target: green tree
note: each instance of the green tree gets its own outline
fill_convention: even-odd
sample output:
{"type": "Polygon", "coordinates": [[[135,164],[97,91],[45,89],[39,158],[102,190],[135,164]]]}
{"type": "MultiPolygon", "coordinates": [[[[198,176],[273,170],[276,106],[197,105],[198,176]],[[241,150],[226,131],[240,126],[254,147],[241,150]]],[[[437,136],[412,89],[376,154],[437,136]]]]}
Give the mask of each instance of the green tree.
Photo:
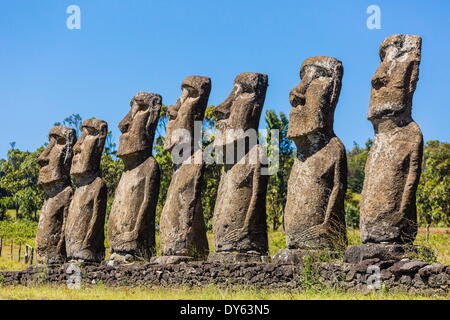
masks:
{"type": "Polygon", "coordinates": [[[288,180],[293,163],[293,148],[291,140],[287,138],[288,124],[289,123],[288,119],[284,113],[280,112],[279,116],[272,110],[268,110],[266,113],[265,118],[267,126],[267,134],[266,139],[269,158],[275,150],[272,149],[271,142],[276,138],[271,136],[271,130],[279,130],[279,168],[277,172],[269,177],[266,201],[268,224],[272,226],[272,230],[276,231],[282,225],[282,218],[285,206],[287,191],[287,186],[288,180]]]}
{"type": "Polygon", "coordinates": [[[434,226],[450,227],[450,143],[445,143],[433,140],[427,142],[424,151],[424,156],[422,172],[417,194],[417,203],[419,223],[427,227],[434,226]]]}
{"type": "MultiPolygon", "coordinates": [[[[202,194],[201,198],[204,218],[205,218],[205,223],[208,230],[212,230],[212,223],[216,199],[221,176],[223,165],[222,165],[215,162],[210,164],[206,164],[204,170],[202,194]]],[[[205,113],[205,117],[203,123],[203,129],[204,133],[203,135],[202,146],[204,149],[208,146],[212,146],[215,139],[215,126],[217,119],[213,112],[215,106],[207,106],[205,113]]],[[[210,156],[214,157],[214,153],[210,156]]]]}
{"type": "Polygon", "coordinates": [[[37,159],[43,150],[43,146],[32,152],[24,152],[15,148],[15,144],[11,144],[11,148],[8,152],[7,161],[2,161],[0,169],[0,188],[6,191],[9,196],[2,200],[3,203],[7,203],[10,207],[16,210],[16,220],[23,217],[31,219],[37,220],[37,212],[42,205],[43,199],[43,191],[38,185],[39,166],[37,162],[37,159]]]}

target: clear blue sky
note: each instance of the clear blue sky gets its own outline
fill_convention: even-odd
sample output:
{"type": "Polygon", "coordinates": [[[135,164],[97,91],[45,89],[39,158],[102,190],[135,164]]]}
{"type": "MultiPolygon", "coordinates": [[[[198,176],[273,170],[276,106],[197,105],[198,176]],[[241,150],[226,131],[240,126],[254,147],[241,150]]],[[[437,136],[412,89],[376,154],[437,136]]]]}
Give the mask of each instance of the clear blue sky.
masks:
{"type": "Polygon", "coordinates": [[[450,141],[450,1],[376,0],[335,1],[267,0],[193,0],[187,1],[145,0],[50,0],[40,1],[16,0],[0,2],[0,40],[0,106],[1,110],[0,137],[0,157],[5,157],[10,142],[15,141],[18,148],[33,150],[47,141],[47,134],[53,123],[62,120],[70,114],[79,113],[84,119],[94,117],[108,121],[117,142],[119,136],[118,123],[128,111],[130,98],[138,91],[156,92],[162,95],[164,104],[173,105],[180,94],[180,83],[185,76],[197,74],[211,77],[213,85],[209,103],[214,105],[223,101],[230,92],[235,75],[242,72],[260,72],[269,74],[269,86],[264,108],[290,113],[289,92],[299,81],[299,67],[305,58],[318,55],[334,56],[344,62],[343,87],[335,119],[335,131],[349,149],[354,141],[362,144],[373,135],[373,129],[366,117],[370,93],[370,80],[379,63],[378,48],[383,38],[396,33],[416,34],[423,37],[423,50],[420,78],[414,100],[413,116],[421,127],[426,140],[435,139],[450,141]],[[66,8],[73,3],[81,8],[81,30],[69,30],[66,26],[66,8]],[[368,30],[366,8],[373,3],[381,7],[382,30],[368,30]]]}

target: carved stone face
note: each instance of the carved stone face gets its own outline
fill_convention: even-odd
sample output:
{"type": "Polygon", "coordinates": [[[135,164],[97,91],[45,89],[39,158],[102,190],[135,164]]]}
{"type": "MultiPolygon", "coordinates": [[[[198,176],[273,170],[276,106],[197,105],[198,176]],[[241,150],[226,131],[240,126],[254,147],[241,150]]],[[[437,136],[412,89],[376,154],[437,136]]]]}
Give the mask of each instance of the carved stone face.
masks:
{"type": "Polygon", "coordinates": [[[385,39],[380,47],[380,55],[381,63],[372,79],[372,87],[368,119],[372,121],[378,119],[385,117],[394,117],[405,113],[410,115],[411,111],[412,99],[418,78],[421,50],[421,38],[417,36],[403,35],[395,35],[385,39]]]}
{"type": "MultiPolygon", "coordinates": [[[[227,129],[237,130],[242,129],[245,133],[249,128],[257,131],[268,85],[268,75],[257,73],[241,73],[235,78],[234,87],[229,96],[223,103],[215,107],[214,113],[218,119],[216,123],[216,128],[222,136],[226,136],[227,129]]],[[[216,138],[215,142],[216,146],[224,145],[225,141],[216,138]]],[[[232,143],[228,139],[225,144],[232,143]]]]}
{"type": "Polygon", "coordinates": [[[46,149],[42,153],[37,160],[41,168],[39,174],[38,183],[44,187],[48,185],[60,182],[68,181],[71,178],[69,174],[72,160],[73,153],[72,149],[76,141],[76,134],[74,129],[62,126],[58,126],[51,129],[49,133],[49,143],[46,149]]]}
{"type": "Polygon", "coordinates": [[[72,161],[72,165],[70,173],[73,177],[88,176],[92,174],[96,174],[99,170],[100,162],[108,130],[107,124],[105,121],[96,119],[88,119],[83,122],[82,127],[82,132],[81,136],[73,148],[74,152],[74,156],[72,161]]]}
{"type": "Polygon", "coordinates": [[[330,57],[313,57],[305,60],[301,68],[300,73],[301,82],[290,93],[289,99],[292,106],[287,137],[294,140],[312,133],[332,130],[334,116],[334,112],[340,92],[343,73],[342,63],[337,59],[330,57]]]}
{"type": "Polygon", "coordinates": [[[143,152],[151,153],[155,132],[159,119],[162,102],[162,97],[157,94],[145,92],[140,92],[134,96],[130,103],[131,109],[124,119],[120,122],[119,127],[122,133],[120,140],[119,149],[117,153],[117,156],[123,159],[130,157],[143,152]]]}
{"type": "Polygon", "coordinates": [[[168,114],[169,122],[166,129],[166,138],[164,147],[168,152],[177,144],[182,142],[182,137],[177,135],[173,135],[174,131],[178,129],[185,129],[190,135],[190,139],[193,139],[194,133],[194,121],[203,121],[204,115],[208,100],[211,88],[211,81],[209,77],[189,76],[183,80],[181,87],[182,93],[174,106],[168,109],[168,114]]]}

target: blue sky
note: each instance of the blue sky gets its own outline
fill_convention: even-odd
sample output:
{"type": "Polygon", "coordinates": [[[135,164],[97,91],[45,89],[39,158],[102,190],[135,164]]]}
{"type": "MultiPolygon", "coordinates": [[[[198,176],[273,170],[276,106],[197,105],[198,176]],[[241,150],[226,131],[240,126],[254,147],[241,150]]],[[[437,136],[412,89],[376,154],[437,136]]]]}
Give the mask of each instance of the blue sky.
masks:
{"type": "Polygon", "coordinates": [[[161,94],[165,105],[173,105],[180,94],[180,85],[183,78],[189,75],[202,75],[212,77],[212,88],[209,104],[214,105],[223,101],[231,90],[234,77],[240,72],[260,72],[269,74],[269,87],[264,108],[290,113],[289,92],[299,81],[299,67],[303,60],[311,56],[324,55],[336,57],[344,63],[343,87],[335,119],[335,131],[349,149],[355,141],[362,144],[373,135],[373,129],[366,117],[370,93],[370,80],[379,63],[378,48],[383,38],[396,33],[416,34],[424,37],[420,78],[414,100],[413,115],[422,129],[426,140],[434,139],[450,141],[449,121],[450,117],[450,1],[376,0],[339,1],[263,0],[194,0],[186,1],[156,0],[139,1],[109,0],[48,0],[42,1],[17,0],[0,2],[0,44],[0,106],[1,110],[0,137],[0,157],[5,157],[10,142],[15,141],[18,149],[33,150],[47,141],[47,134],[54,122],[61,121],[70,114],[79,113],[84,119],[95,117],[107,121],[116,141],[119,136],[118,123],[128,111],[130,98],[138,91],[149,91],[161,94]],[[81,8],[81,30],[69,30],[66,26],[66,8],[73,3],[81,8]],[[377,4],[381,9],[381,30],[369,30],[366,26],[367,6],[377,4]]]}

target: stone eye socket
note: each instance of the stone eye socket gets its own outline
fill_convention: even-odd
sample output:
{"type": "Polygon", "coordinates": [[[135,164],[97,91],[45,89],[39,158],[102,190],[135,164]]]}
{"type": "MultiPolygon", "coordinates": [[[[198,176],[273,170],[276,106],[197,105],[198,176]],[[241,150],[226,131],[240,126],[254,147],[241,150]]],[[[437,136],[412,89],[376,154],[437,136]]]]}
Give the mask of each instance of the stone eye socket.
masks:
{"type": "Polygon", "coordinates": [[[199,93],[197,89],[191,86],[187,85],[183,85],[183,89],[187,90],[189,94],[189,96],[195,98],[199,96],[199,93]]]}
{"type": "Polygon", "coordinates": [[[51,137],[54,139],[57,144],[61,145],[65,145],[67,141],[64,137],[57,135],[52,135],[51,137]]]}
{"type": "Polygon", "coordinates": [[[99,134],[98,130],[94,129],[96,128],[88,127],[84,127],[84,128],[87,132],[90,135],[95,136],[99,134]]]}

